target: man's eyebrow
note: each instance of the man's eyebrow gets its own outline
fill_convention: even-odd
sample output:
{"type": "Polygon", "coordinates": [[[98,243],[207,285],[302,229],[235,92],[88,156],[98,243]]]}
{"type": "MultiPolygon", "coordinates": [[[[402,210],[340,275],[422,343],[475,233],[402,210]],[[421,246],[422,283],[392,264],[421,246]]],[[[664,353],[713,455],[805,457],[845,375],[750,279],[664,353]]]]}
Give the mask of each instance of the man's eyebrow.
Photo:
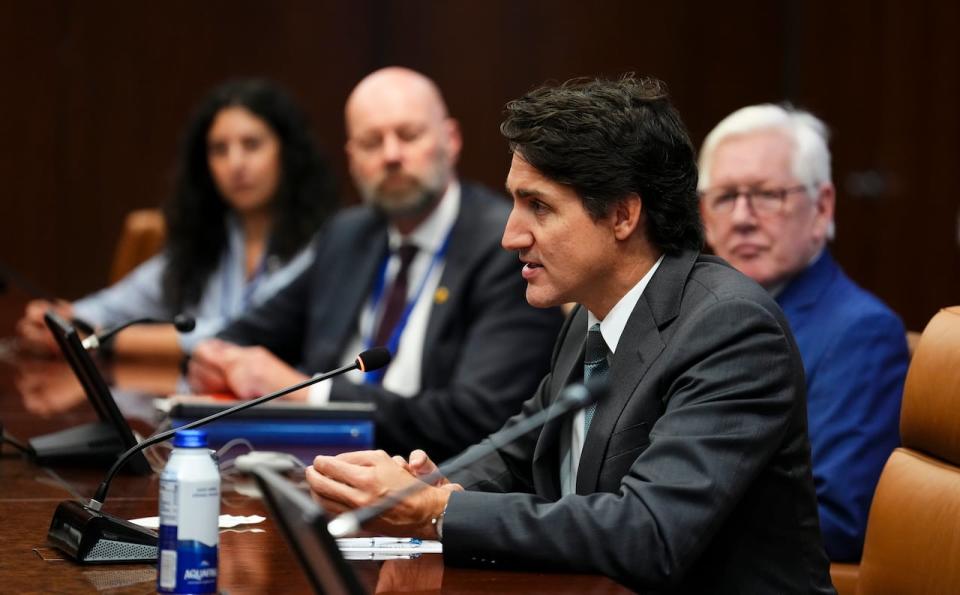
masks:
{"type": "Polygon", "coordinates": [[[543,196],[541,192],[537,190],[520,187],[513,191],[512,192],[508,185],[506,188],[508,194],[515,194],[516,196],[522,198],[539,197],[543,196]]]}

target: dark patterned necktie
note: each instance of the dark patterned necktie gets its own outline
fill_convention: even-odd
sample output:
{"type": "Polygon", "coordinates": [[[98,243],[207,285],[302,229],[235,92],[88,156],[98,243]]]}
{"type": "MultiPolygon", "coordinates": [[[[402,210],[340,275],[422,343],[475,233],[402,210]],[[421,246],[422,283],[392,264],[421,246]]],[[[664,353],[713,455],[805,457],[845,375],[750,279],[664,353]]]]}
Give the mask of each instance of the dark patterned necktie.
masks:
{"type": "MultiPolygon", "coordinates": [[[[584,364],[584,382],[588,381],[594,378],[601,380],[606,378],[609,370],[608,356],[610,352],[600,331],[600,323],[595,323],[589,330],[586,341],[584,364]]],[[[596,403],[592,403],[585,411],[584,422],[584,438],[587,433],[596,409],[596,403]]]]}
{"type": "Polygon", "coordinates": [[[382,346],[387,344],[405,308],[408,294],[408,286],[409,268],[418,250],[417,246],[410,244],[403,244],[396,250],[400,260],[400,265],[386,298],[380,323],[374,336],[373,346],[382,346]]]}

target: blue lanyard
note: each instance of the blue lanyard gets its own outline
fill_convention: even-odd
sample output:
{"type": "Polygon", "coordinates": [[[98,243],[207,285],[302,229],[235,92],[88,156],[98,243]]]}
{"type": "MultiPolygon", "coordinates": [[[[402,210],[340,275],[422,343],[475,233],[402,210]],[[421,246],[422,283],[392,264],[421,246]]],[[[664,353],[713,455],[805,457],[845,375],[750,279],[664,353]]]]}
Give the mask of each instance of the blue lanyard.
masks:
{"type": "MultiPolygon", "coordinates": [[[[405,307],[385,346],[395,357],[398,350],[400,339],[412,312],[418,302],[433,271],[440,261],[444,259],[449,247],[452,234],[452,225],[439,249],[435,252],[425,273],[422,277],[412,298],[407,300],[405,307]]],[[[378,313],[386,282],[386,272],[390,257],[389,252],[381,265],[371,296],[371,310],[374,314],[378,313]]],[[[368,384],[381,384],[387,368],[382,369],[366,373],[364,382],[368,384]]],[[[365,349],[371,349],[375,331],[377,325],[375,323],[364,341],[365,349]]]]}

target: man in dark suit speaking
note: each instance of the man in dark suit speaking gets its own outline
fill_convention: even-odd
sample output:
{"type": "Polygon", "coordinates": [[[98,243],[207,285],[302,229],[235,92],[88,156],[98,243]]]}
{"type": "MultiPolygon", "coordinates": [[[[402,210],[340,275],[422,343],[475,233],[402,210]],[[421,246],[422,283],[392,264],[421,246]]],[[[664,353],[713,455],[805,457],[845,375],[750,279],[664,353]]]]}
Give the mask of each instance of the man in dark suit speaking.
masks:
{"type": "Polygon", "coordinates": [[[499,238],[510,210],[506,200],[484,188],[458,180],[455,169],[461,146],[460,132],[434,83],[422,74],[392,66],[370,74],[355,87],[346,104],[347,152],[351,173],[366,204],[340,213],[318,233],[313,245],[313,263],[284,290],[225,329],[217,339],[201,343],[194,351],[188,376],[195,391],[229,391],[247,399],[305,380],[307,375],[351,363],[362,349],[385,344],[395,356],[385,373],[322,382],[296,396],[318,404],[330,401],[365,401],[374,402],[377,446],[405,452],[422,447],[449,457],[492,432],[518,410],[548,368],[550,348],[562,323],[559,310],[538,310],[525,303],[519,263],[499,248],[499,238]]]}
{"type": "MultiPolygon", "coordinates": [[[[629,77],[616,81],[575,82],[537,90],[509,104],[502,128],[514,154],[507,182],[514,206],[503,235],[502,246],[520,253],[529,302],[541,308],[571,301],[580,304],[561,331],[548,375],[509,426],[551,405],[566,386],[585,377],[607,376],[611,392],[594,408],[548,424],[491,454],[461,473],[418,492],[382,516],[373,527],[384,532],[442,539],[446,563],[601,573],[637,590],[703,593],[832,593],[820,535],[809,461],[802,362],[781,311],[763,289],[718,259],[698,254],[702,242],[693,147],[660,82],[629,77]]],[[[381,452],[362,452],[316,459],[306,476],[314,493],[333,513],[355,508],[415,481],[434,465],[423,452],[414,452],[404,464],[381,452]]]]}

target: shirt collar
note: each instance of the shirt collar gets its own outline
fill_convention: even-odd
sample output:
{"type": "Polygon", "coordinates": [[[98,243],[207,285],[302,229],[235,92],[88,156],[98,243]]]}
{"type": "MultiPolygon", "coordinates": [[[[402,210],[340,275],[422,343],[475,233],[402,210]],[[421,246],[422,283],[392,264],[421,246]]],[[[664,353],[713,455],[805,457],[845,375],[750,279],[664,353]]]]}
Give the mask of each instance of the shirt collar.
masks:
{"type": "Polygon", "coordinates": [[[601,322],[593,313],[588,311],[588,329],[599,322],[601,334],[611,353],[615,353],[618,342],[633,311],[643,292],[663,260],[665,256],[661,255],[650,269],[616,304],[601,322]]]}
{"type": "Polygon", "coordinates": [[[388,225],[388,240],[391,251],[395,251],[402,243],[410,243],[417,246],[420,251],[435,253],[439,250],[456,220],[459,210],[461,197],[460,186],[457,180],[451,180],[446,191],[432,212],[415,230],[405,237],[392,225],[388,225]]]}

